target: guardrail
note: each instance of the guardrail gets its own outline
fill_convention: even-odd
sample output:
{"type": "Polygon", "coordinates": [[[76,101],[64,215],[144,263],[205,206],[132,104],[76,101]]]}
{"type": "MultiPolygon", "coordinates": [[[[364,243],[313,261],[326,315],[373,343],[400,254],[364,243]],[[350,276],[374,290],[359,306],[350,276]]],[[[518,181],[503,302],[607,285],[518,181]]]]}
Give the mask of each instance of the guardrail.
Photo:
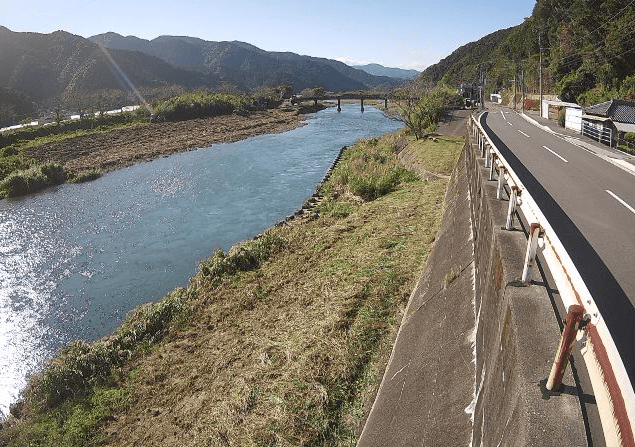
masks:
{"type": "Polygon", "coordinates": [[[497,177],[498,184],[497,199],[502,201],[505,184],[509,186],[509,206],[505,229],[512,230],[513,217],[518,208],[530,225],[530,229],[522,278],[526,282],[531,281],[532,268],[539,247],[553,277],[563,304],[568,314],[567,321],[548,381],[549,390],[558,387],[569,357],[574,337],[584,342],[581,352],[588,370],[596,400],[607,446],[635,447],[634,433],[635,421],[635,394],[626,370],[608,328],[583,280],[557,235],[532,197],[504,157],[485,132],[480,122],[483,113],[477,118],[473,115],[467,124],[489,171],[489,180],[493,181],[497,177]]]}

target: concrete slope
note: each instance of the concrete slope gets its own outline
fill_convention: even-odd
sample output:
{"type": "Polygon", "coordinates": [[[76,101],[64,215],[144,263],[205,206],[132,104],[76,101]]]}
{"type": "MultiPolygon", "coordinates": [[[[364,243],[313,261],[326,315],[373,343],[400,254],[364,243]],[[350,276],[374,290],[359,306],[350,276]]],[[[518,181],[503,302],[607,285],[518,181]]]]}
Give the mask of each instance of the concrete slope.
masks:
{"type": "Polygon", "coordinates": [[[548,393],[544,387],[559,340],[559,327],[544,287],[536,283],[526,286],[520,283],[526,239],[518,223],[516,231],[503,231],[508,201],[495,200],[495,182],[488,181],[482,160],[477,158],[471,144],[467,144],[451,178],[446,197],[446,209],[438,239],[424,274],[412,295],[378,394],[357,446],[455,445],[518,446],[542,445],[577,446],[587,445],[585,426],[575,381],[569,370],[565,376],[563,392],[548,393]]]}
{"type": "Polygon", "coordinates": [[[373,408],[359,442],[359,446],[389,446],[433,445],[443,439],[443,445],[468,445],[471,429],[470,416],[463,410],[471,403],[473,395],[474,369],[471,341],[474,325],[472,264],[473,260],[467,188],[461,174],[455,171],[446,194],[446,209],[438,241],[428,261],[429,266],[412,295],[401,326],[391,358],[373,408]]]}

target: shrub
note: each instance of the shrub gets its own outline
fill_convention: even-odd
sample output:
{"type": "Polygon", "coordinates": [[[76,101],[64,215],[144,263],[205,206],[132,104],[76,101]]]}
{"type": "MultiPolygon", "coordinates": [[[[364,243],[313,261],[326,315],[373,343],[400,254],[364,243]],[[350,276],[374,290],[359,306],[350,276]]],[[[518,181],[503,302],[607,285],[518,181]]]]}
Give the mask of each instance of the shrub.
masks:
{"type": "Polygon", "coordinates": [[[539,110],[539,102],[534,100],[526,99],[524,105],[524,109],[527,110],[531,110],[535,111],[539,110]]]}
{"type": "Polygon", "coordinates": [[[286,246],[286,242],[281,238],[268,231],[258,238],[253,240],[244,242],[235,246],[226,254],[221,250],[217,250],[212,257],[200,264],[200,269],[203,275],[211,279],[213,284],[220,284],[224,276],[229,276],[241,271],[246,271],[253,270],[259,267],[261,263],[267,260],[274,254],[282,250],[286,246]]]}
{"type": "Polygon", "coordinates": [[[66,181],[67,175],[63,167],[58,164],[52,163],[46,163],[44,164],[37,164],[25,170],[20,170],[10,173],[0,184],[0,190],[5,190],[8,197],[14,197],[31,193],[36,192],[49,186],[60,184],[66,181]]]}
{"type": "Polygon", "coordinates": [[[561,127],[565,127],[566,121],[566,110],[565,108],[561,108],[558,114],[558,123],[561,127]]]}
{"type": "Polygon", "coordinates": [[[177,121],[203,117],[216,116],[247,112],[251,110],[262,110],[280,105],[280,101],[277,97],[274,90],[263,89],[250,95],[246,94],[211,93],[200,91],[188,93],[155,103],[153,109],[156,116],[161,120],[177,121]]]}
{"type": "Polygon", "coordinates": [[[94,168],[89,170],[81,172],[69,180],[70,183],[82,183],[94,180],[101,177],[102,173],[101,169],[94,168]]]}

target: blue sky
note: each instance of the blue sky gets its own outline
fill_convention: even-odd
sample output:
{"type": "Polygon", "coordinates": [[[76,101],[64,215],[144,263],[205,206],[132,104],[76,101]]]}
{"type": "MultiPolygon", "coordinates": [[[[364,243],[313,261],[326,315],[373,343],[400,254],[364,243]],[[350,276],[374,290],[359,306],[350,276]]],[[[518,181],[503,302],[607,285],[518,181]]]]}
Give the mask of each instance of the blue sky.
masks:
{"type": "Polygon", "coordinates": [[[86,37],[110,31],[150,39],[163,35],[186,35],[214,41],[240,40],[269,51],[288,51],[300,54],[341,60],[347,63],[377,63],[392,67],[423,69],[437,62],[460,46],[500,29],[519,24],[531,14],[536,0],[481,0],[477,2],[465,0],[430,1],[424,0],[220,0],[48,0],[0,0],[0,24],[14,31],[49,33],[60,29],[86,37]]]}

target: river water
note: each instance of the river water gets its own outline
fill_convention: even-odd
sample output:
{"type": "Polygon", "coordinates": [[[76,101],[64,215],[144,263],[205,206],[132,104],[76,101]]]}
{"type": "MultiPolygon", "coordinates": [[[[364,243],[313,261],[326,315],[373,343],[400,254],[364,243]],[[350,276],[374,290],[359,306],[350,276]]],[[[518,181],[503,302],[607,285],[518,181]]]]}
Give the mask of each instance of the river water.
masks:
{"type": "Polygon", "coordinates": [[[7,414],[9,404],[17,398],[26,378],[64,345],[75,339],[93,340],[111,332],[122,322],[127,312],[145,302],[157,300],[175,287],[184,286],[196,272],[198,262],[208,257],[218,248],[226,250],[239,241],[251,238],[298,209],[313,192],[342,146],[351,145],[360,137],[375,136],[399,129],[403,123],[388,119],[372,107],[361,113],[358,105],[344,105],[340,114],[333,107],[317,113],[305,126],[286,133],[260,136],[234,143],[215,145],[139,164],[107,174],[93,182],[77,185],[64,185],[21,199],[0,202],[0,414],[7,414]]]}

